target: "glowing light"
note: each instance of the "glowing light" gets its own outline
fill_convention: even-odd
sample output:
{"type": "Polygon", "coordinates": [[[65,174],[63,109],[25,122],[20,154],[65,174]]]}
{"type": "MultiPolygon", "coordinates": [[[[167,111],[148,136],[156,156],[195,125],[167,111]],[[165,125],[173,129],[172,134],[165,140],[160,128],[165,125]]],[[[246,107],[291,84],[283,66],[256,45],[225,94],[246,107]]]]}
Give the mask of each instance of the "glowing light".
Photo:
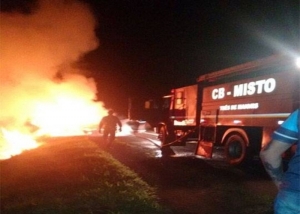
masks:
{"type": "Polygon", "coordinates": [[[9,131],[2,128],[1,130],[0,137],[5,140],[6,143],[1,143],[0,146],[0,159],[7,159],[11,157],[12,156],[17,155],[21,153],[26,150],[37,148],[40,144],[35,141],[32,137],[31,135],[21,133],[17,131],[9,131]]]}
{"type": "Polygon", "coordinates": [[[160,150],[156,150],[155,153],[155,158],[159,158],[163,157],[162,151],[160,150]]]}
{"type": "Polygon", "coordinates": [[[117,136],[127,136],[132,134],[133,130],[128,124],[127,125],[128,120],[123,120],[121,121],[122,125],[122,130],[121,132],[117,130],[116,135],[117,136]]]}
{"type": "Polygon", "coordinates": [[[300,58],[299,56],[296,60],[296,65],[299,69],[300,67],[300,58]]]}
{"type": "Polygon", "coordinates": [[[281,120],[280,120],[276,123],[279,125],[280,125],[285,121],[281,120]]]}
{"type": "Polygon", "coordinates": [[[241,124],[243,122],[240,120],[234,120],[233,123],[236,124],[241,124]]]}
{"type": "Polygon", "coordinates": [[[74,135],[83,134],[86,128],[98,124],[102,116],[103,116],[107,113],[103,107],[102,109],[100,104],[89,100],[83,97],[78,97],[81,95],[77,89],[72,89],[74,90],[66,91],[56,96],[53,100],[37,103],[34,109],[34,113],[32,116],[32,123],[40,128],[40,134],[55,136],[70,135],[74,135]],[[80,95],[76,95],[77,92],[80,95]]]}

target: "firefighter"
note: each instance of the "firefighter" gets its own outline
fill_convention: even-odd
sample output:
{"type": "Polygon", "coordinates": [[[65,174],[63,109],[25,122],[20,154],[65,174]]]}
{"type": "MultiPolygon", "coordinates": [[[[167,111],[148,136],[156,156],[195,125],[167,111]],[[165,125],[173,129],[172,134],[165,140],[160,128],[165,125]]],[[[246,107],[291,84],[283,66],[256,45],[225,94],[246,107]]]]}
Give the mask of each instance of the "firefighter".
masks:
{"type": "Polygon", "coordinates": [[[274,208],[275,214],[300,214],[300,205],[299,207],[300,199],[300,144],[299,129],[300,123],[299,118],[300,110],[295,110],[289,117],[273,134],[271,142],[260,152],[260,156],[266,170],[279,190],[274,204],[274,208]],[[284,173],[282,165],[282,156],[293,144],[297,144],[296,150],[293,156],[290,160],[288,164],[288,168],[284,173]]]}
{"type": "Polygon", "coordinates": [[[104,128],[103,135],[104,142],[106,143],[109,148],[112,144],[115,138],[115,134],[117,126],[119,127],[119,131],[122,131],[122,124],[118,117],[114,115],[113,116],[114,112],[112,109],[110,109],[107,116],[103,117],[99,124],[99,133],[101,133],[102,128],[104,128]]]}

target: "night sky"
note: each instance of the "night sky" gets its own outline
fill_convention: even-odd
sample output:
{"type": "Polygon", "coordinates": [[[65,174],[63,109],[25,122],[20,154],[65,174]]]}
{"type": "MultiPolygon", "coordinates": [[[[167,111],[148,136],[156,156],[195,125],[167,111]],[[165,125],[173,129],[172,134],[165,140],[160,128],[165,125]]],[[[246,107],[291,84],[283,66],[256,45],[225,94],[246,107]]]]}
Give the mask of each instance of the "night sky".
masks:
{"type": "MultiPolygon", "coordinates": [[[[196,83],[196,79],[199,75],[270,55],[275,53],[299,48],[299,22],[300,0],[264,0],[258,1],[250,0],[160,0],[80,0],[90,5],[98,21],[98,26],[96,30],[100,43],[98,48],[84,56],[79,63],[81,67],[91,71],[87,74],[95,78],[98,88],[98,99],[104,101],[108,106],[120,111],[127,109],[127,101],[130,96],[135,101],[140,101],[170,93],[170,89],[196,83]]],[[[1,9],[6,11],[16,7],[23,12],[30,12],[34,1],[1,0],[1,9]]]]}

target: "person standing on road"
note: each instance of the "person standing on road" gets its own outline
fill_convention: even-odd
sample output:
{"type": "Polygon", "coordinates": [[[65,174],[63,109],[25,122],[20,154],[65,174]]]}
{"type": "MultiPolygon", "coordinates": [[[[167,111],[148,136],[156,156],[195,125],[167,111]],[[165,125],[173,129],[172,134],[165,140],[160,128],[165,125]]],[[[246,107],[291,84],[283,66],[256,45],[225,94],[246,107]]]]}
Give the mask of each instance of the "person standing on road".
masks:
{"type": "Polygon", "coordinates": [[[274,204],[274,210],[275,214],[300,214],[300,142],[300,136],[299,132],[300,120],[300,110],[298,109],[291,114],[288,118],[273,134],[271,142],[260,152],[260,156],[264,166],[266,170],[279,190],[274,204]],[[288,168],[284,173],[282,165],[282,156],[293,144],[297,144],[296,150],[293,156],[290,160],[288,164],[288,168]]]}
{"type": "Polygon", "coordinates": [[[119,126],[119,131],[122,131],[122,124],[118,117],[112,114],[115,112],[111,109],[108,111],[108,115],[102,118],[99,125],[99,133],[101,133],[102,128],[104,128],[103,135],[104,142],[106,143],[108,147],[112,145],[112,144],[115,139],[115,134],[117,126],[119,126]]]}

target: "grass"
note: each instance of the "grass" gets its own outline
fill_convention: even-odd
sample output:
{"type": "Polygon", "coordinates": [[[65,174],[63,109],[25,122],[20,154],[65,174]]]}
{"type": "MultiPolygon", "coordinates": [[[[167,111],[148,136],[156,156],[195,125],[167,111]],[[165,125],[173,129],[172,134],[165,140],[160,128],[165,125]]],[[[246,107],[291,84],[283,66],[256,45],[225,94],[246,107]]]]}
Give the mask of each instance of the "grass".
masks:
{"type": "Polygon", "coordinates": [[[31,214],[65,214],[69,213],[88,214],[99,214],[104,213],[108,214],[135,213],[167,213],[158,203],[155,190],[146,183],[127,167],[123,165],[106,152],[102,150],[94,143],[82,138],[75,138],[71,139],[62,138],[48,143],[34,150],[28,151],[18,156],[0,162],[1,172],[1,213],[14,214],[30,213],[31,214]]]}

